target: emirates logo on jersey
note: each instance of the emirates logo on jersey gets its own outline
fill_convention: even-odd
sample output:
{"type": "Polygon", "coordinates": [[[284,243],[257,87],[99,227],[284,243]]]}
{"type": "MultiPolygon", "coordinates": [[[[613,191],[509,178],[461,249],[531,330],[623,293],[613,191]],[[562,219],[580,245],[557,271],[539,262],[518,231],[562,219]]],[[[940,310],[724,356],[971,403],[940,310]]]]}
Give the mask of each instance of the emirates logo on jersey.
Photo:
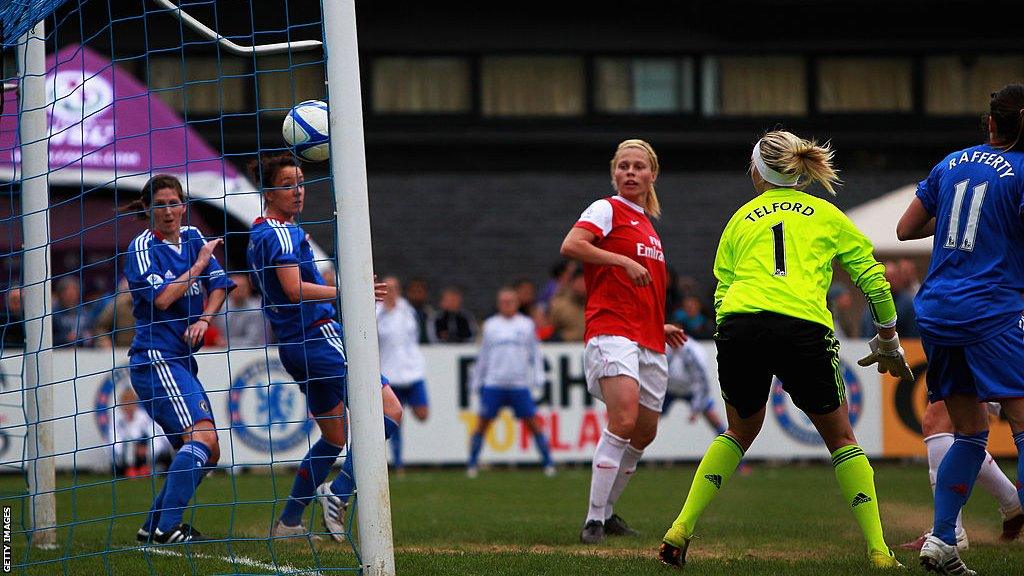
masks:
{"type": "Polygon", "coordinates": [[[636,245],[637,252],[637,256],[656,260],[663,263],[665,259],[660,240],[653,236],[648,236],[648,240],[653,245],[648,245],[638,241],[636,245]]]}

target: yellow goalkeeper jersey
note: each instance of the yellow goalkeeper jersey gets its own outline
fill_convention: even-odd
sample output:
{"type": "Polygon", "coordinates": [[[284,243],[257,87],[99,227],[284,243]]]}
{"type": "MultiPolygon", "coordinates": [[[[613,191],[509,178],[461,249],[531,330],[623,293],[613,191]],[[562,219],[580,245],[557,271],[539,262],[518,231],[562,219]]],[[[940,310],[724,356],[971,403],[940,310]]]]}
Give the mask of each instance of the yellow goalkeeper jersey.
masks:
{"type": "Polygon", "coordinates": [[[836,258],[868,299],[876,324],[889,327],[895,323],[896,314],[889,284],[884,277],[885,267],[874,258],[872,244],[837,207],[824,199],[791,188],[775,188],[758,195],[739,209],[725,227],[717,251],[714,270],[718,283],[715,293],[715,307],[718,324],[730,314],[769,311],[818,323],[834,329],[832,316],[826,306],[826,294],[832,280],[832,261],[836,258]]]}

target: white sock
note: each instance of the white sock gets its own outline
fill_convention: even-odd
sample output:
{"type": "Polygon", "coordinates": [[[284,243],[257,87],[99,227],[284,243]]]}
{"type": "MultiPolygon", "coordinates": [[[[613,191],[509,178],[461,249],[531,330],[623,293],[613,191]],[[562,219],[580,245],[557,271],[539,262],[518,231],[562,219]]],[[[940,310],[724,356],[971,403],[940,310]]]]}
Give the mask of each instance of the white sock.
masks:
{"type": "MultiPolygon", "coordinates": [[[[954,435],[951,433],[940,433],[923,438],[927,449],[929,469],[929,478],[931,489],[934,495],[938,468],[954,441],[954,435]]],[[[965,531],[962,524],[962,511],[957,515],[956,530],[958,536],[965,531]]]]}
{"type": "Polygon", "coordinates": [[[1016,488],[999,467],[990,454],[986,451],[986,458],[978,475],[977,482],[998,501],[1000,512],[1004,519],[1020,510],[1021,505],[1016,488]]]}
{"type": "Polygon", "coordinates": [[[609,499],[609,495],[615,482],[625,450],[630,440],[618,437],[605,429],[596,447],[592,465],[592,476],[587,521],[596,520],[603,522],[606,517],[604,511],[609,499]]]}
{"type": "Polygon", "coordinates": [[[639,461],[645,451],[637,449],[631,445],[627,445],[624,451],[617,475],[609,495],[607,504],[605,508],[605,519],[610,518],[613,514],[613,510],[614,506],[635,472],[639,461]]]}

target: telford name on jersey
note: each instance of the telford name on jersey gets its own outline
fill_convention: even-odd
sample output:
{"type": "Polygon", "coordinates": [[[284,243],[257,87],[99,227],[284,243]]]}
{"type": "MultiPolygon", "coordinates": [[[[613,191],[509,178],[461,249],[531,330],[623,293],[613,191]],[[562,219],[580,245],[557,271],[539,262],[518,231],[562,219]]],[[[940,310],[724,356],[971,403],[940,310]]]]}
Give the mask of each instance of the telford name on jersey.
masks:
{"type": "Polygon", "coordinates": [[[746,215],[744,219],[754,222],[759,219],[776,212],[783,212],[792,211],[807,216],[812,216],[815,211],[813,207],[799,202],[792,202],[784,201],[782,202],[775,202],[761,206],[752,210],[746,215]]]}
{"type": "Polygon", "coordinates": [[[665,262],[665,259],[660,240],[656,237],[652,236],[648,236],[648,240],[653,246],[645,244],[641,242],[636,243],[637,256],[656,260],[660,262],[665,262]]]}

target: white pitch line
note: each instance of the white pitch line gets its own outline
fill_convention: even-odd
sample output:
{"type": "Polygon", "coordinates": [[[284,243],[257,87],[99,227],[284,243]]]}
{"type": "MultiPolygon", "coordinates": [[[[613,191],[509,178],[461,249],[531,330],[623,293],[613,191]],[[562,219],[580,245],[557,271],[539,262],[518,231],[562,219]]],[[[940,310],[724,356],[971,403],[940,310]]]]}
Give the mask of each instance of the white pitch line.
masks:
{"type": "Polygon", "coordinates": [[[183,553],[161,548],[149,547],[136,549],[141,552],[167,556],[180,557],[187,557],[201,559],[217,560],[227,563],[239,564],[245,566],[269,571],[276,574],[284,572],[291,574],[308,574],[312,576],[321,576],[320,572],[313,569],[302,569],[282,564],[269,564],[250,558],[242,556],[220,556],[198,553],[191,553],[187,555],[183,553]]]}

